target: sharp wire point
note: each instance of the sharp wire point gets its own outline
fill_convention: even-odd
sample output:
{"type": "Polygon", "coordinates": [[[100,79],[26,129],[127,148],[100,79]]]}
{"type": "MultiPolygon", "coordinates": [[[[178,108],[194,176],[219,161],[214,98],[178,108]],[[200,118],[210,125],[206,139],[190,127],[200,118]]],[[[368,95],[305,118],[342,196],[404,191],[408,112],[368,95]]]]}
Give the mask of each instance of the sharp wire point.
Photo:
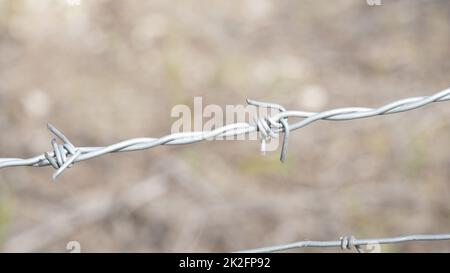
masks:
{"type": "Polygon", "coordinates": [[[81,153],[82,152],[78,150],[76,153],[69,158],[68,158],[66,162],[56,170],[52,176],[54,182],[56,182],[57,179],[60,174],[67,168],[78,158],[81,153]]]}

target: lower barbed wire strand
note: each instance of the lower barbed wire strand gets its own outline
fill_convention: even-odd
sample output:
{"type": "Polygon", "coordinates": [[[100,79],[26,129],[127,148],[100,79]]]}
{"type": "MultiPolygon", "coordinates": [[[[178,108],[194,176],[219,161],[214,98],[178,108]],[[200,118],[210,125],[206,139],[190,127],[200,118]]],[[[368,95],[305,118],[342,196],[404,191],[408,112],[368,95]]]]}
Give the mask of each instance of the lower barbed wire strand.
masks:
{"type": "Polygon", "coordinates": [[[391,244],[419,241],[445,241],[450,240],[450,234],[433,234],[429,235],[423,234],[419,235],[411,235],[392,237],[365,239],[357,239],[353,236],[341,237],[340,240],[328,241],[315,241],[307,240],[286,244],[267,247],[238,251],[236,253],[265,253],[278,252],[302,248],[309,248],[334,247],[344,249],[350,249],[354,246],[359,251],[358,247],[374,245],[391,244]]]}

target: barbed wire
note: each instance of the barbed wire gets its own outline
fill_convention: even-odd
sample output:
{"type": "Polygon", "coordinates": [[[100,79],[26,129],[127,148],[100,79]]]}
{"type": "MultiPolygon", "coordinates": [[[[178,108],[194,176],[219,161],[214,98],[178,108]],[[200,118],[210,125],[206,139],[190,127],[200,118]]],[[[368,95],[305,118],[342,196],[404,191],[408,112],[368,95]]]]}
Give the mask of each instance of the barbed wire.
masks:
{"type": "Polygon", "coordinates": [[[209,131],[186,132],[170,134],[159,138],[133,138],[103,147],[77,147],[60,131],[51,124],[46,125],[51,133],[63,143],[58,143],[55,138],[51,140],[52,151],[28,159],[16,158],[0,158],[0,168],[23,166],[41,167],[51,165],[56,169],[52,177],[54,181],[66,169],[71,167],[74,163],[91,159],[110,153],[135,151],[149,149],[161,145],[177,145],[194,143],[207,139],[234,136],[258,132],[261,140],[261,150],[265,152],[266,142],[272,138],[278,138],[279,134],[283,133],[280,161],[284,161],[286,157],[289,133],[293,131],[304,127],[316,121],[320,120],[343,121],[404,112],[424,106],[430,103],[450,100],[450,88],[430,96],[412,97],[393,102],[378,108],[352,107],[340,108],[322,112],[288,111],[280,105],[276,104],[247,100],[247,104],[259,107],[264,107],[280,111],[273,116],[255,117],[253,123],[234,123],[209,131]],[[304,120],[291,124],[287,123],[289,118],[300,118],[304,120]]]}
{"type": "MultiPolygon", "coordinates": [[[[16,158],[0,158],[0,169],[10,167],[23,166],[42,167],[52,165],[56,170],[52,176],[54,182],[65,169],[72,167],[74,163],[95,158],[110,153],[135,151],[149,149],[161,145],[177,145],[193,143],[212,138],[234,136],[258,132],[261,140],[261,149],[264,153],[266,146],[266,142],[272,138],[278,138],[280,133],[283,133],[282,145],[280,159],[283,163],[286,157],[289,135],[291,131],[299,129],[319,120],[343,121],[404,112],[421,107],[433,102],[450,101],[450,87],[431,96],[413,97],[399,100],[377,108],[354,107],[340,108],[322,112],[288,111],[280,105],[272,103],[268,103],[251,100],[246,101],[250,105],[278,110],[280,112],[272,116],[254,117],[254,123],[234,123],[210,131],[188,132],[171,134],[158,138],[133,138],[103,147],[77,147],[60,131],[51,124],[46,125],[50,132],[63,143],[59,144],[55,138],[51,140],[52,151],[28,159],[16,158]],[[289,118],[302,118],[302,120],[292,124],[287,123],[289,118]]],[[[391,244],[415,241],[427,241],[450,240],[450,234],[438,234],[436,235],[414,235],[368,239],[357,239],[353,236],[343,236],[339,240],[329,241],[312,241],[308,240],[287,244],[240,251],[244,253],[253,252],[276,252],[309,247],[339,247],[344,250],[354,248],[359,252],[364,252],[362,246],[368,247],[371,253],[382,244],[391,244]]]]}
{"type": "Polygon", "coordinates": [[[389,237],[366,239],[357,239],[353,236],[344,236],[339,238],[339,240],[329,241],[312,241],[308,240],[274,246],[239,251],[236,253],[270,253],[302,248],[312,248],[310,247],[322,248],[339,247],[343,250],[349,250],[354,248],[357,252],[361,253],[365,251],[361,248],[366,245],[368,252],[381,252],[381,248],[380,245],[385,244],[392,244],[409,242],[420,241],[435,241],[450,240],[450,234],[436,234],[434,235],[412,235],[393,237],[389,237]]]}

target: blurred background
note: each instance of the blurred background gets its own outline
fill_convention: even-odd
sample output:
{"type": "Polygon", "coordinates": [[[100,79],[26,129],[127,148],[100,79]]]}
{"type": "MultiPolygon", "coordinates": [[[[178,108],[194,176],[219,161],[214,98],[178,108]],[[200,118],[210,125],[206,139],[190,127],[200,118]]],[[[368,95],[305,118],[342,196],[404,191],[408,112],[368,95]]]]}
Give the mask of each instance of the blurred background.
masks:
{"type": "MultiPolygon", "coordinates": [[[[168,134],[175,119],[170,116],[171,107],[178,104],[193,105],[193,96],[202,96],[204,104],[245,104],[246,98],[279,103],[292,110],[321,111],[337,107],[358,106],[376,107],[401,98],[433,94],[450,86],[450,1],[382,0],[382,6],[369,6],[364,0],[291,0],[153,1],[0,0],[0,157],[31,157],[50,150],[51,134],[45,129],[48,121],[63,131],[76,146],[103,146],[134,137],[156,137],[168,134]]],[[[2,251],[65,252],[68,241],[79,241],[82,251],[169,252],[234,251],[307,239],[333,240],[345,235],[360,237],[380,237],[419,233],[444,233],[450,231],[450,155],[447,149],[450,137],[450,108],[448,103],[436,103],[408,113],[344,122],[319,122],[291,134],[287,163],[278,162],[279,151],[261,155],[258,141],[210,141],[184,146],[166,146],[139,152],[106,155],[97,159],[78,163],[55,183],[51,182],[52,168],[21,167],[0,170],[0,247],[2,251]]],[[[450,252],[450,242],[432,242],[382,246],[385,252],[412,251],[450,252]]],[[[300,251],[341,251],[337,249],[301,249],[300,251]]]]}

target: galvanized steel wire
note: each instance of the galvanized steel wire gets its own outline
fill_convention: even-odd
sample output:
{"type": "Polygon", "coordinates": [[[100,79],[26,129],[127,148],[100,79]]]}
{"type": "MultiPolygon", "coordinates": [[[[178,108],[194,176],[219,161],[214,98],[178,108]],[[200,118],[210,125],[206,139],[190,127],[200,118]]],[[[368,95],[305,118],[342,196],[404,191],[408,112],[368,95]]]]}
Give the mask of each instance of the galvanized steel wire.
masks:
{"type": "Polygon", "coordinates": [[[344,250],[354,249],[359,252],[363,252],[362,246],[369,246],[372,248],[378,245],[387,244],[391,244],[420,241],[437,241],[450,240],[450,234],[436,234],[434,235],[412,235],[392,237],[365,239],[357,239],[353,236],[344,236],[339,238],[339,240],[329,241],[312,241],[308,240],[274,246],[239,251],[238,253],[268,253],[284,251],[302,248],[306,248],[317,247],[317,248],[324,247],[328,248],[333,247],[338,247],[344,250]]]}
{"type": "Polygon", "coordinates": [[[430,96],[412,97],[396,101],[378,108],[354,107],[340,108],[322,112],[288,111],[283,107],[277,104],[247,100],[248,105],[276,109],[280,112],[272,116],[260,117],[255,118],[254,123],[234,123],[209,131],[186,132],[170,134],[159,138],[133,138],[103,147],[77,147],[60,131],[49,123],[48,128],[54,136],[60,140],[62,144],[57,143],[56,139],[51,140],[52,151],[28,159],[16,158],[0,158],[0,169],[9,167],[24,166],[42,167],[52,165],[56,170],[53,175],[53,181],[66,169],[71,167],[74,163],[91,159],[113,152],[128,152],[149,149],[161,145],[175,145],[195,143],[209,138],[233,136],[258,132],[261,137],[261,146],[263,150],[268,139],[278,137],[281,132],[284,136],[280,159],[284,161],[286,156],[288,143],[289,132],[302,128],[318,120],[328,120],[337,121],[350,120],[403,112],[418,108],[434,102],[441,102],[450,100],[450,88],[430,96]],[[287,123],[289,118],[299,118],[303,120],[291,124],[287,123]]]}

